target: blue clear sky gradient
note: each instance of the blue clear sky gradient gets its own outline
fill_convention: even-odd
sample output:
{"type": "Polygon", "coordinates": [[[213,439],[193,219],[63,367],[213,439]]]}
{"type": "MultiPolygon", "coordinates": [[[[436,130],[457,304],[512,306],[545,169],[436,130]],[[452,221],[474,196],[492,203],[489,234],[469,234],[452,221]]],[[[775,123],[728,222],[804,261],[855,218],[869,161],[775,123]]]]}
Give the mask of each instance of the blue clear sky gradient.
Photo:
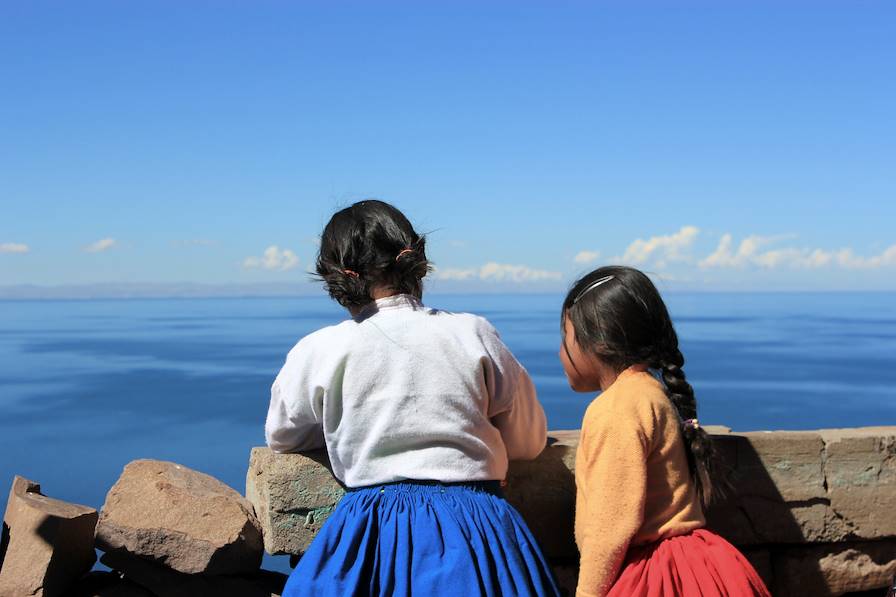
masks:
{"type": "Polygon", "coordinates": [[[429,236],[437,287],[463,290],[558,288],[595,265],[624,260],[656,274],[671,289],[896,289],[896,76],[896,6],[891,2],[588,3],[574,2],[311,3],[307,2],[28,2],[0,3],[0,286],[152,282],[243,284],[306,281],[317,236],[333,209],[370,196],[398,205],[429,236]]]}

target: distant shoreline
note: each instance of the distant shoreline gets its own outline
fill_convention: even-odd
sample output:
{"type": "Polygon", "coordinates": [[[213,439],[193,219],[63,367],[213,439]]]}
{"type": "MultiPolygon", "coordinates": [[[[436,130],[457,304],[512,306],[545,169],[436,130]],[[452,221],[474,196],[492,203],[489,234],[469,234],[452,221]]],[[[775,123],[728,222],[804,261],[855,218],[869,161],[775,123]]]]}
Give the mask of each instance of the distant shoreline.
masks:
{"type": "MultiPolygon", "coordinates": [[[[167,284],[135,283],[131,284],[102,284],[50,286],[28,285],[0,286],[0,301],[71,301],[116,300],[232,299],[307,298],[326,296],[321,287],[313,283],[225,284],[167,284]]],[[[896,294],[896,289],[852,289],[848,290],[800,289],[765,290],[743,289],[666,289],[661,292],[678,295],[844,295],[869,294],[896,294]]],[[[437,287],[425,289],[426,295],[437,296],[527,295],[560,295],[566,293],[566,287],[522,287],[503,284],[472,289],[436,282],[437,287]]]]}

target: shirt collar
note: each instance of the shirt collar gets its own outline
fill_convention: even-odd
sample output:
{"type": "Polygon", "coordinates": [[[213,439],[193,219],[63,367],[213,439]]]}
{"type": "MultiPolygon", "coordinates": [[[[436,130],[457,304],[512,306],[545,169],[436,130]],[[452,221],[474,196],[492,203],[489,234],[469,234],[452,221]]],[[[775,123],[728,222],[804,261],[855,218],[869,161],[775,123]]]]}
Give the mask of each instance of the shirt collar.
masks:
{"type": "Polygon", "coordinates": [[[410,294],[398,294],[378,299],[364,306],[353,318],[357,321],[361,321],[368,318],[381,311],[405,309],[410,309],[415,310],[423,308],[421,300],[410,294]]]}

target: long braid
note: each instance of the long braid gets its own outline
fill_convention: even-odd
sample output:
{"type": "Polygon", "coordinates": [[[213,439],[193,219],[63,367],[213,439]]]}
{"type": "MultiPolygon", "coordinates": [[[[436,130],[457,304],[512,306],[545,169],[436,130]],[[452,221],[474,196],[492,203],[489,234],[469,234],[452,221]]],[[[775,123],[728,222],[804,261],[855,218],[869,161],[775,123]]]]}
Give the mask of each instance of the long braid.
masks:
{"type": "Polygon", "coordinates": [[[709,505],[713,497],[713,489],[715,450],[709,435],[697,422],[697,406],[693,388],[687,380],[683,369],[684,358],[679,348],[674,330],[671,330],[671,343],[657,362],[670,400],[677,410],[682,422],[682,430],[686,455],[690,471],[703,505],[709,505]]]}

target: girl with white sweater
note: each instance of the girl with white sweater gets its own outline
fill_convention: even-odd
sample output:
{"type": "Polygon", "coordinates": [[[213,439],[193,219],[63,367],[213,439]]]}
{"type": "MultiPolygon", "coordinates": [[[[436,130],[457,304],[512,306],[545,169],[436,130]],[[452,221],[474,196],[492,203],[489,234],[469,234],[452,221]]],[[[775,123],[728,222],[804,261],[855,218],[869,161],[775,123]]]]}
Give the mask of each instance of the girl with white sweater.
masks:
{"type": "Polygon", "coordinates": [[[265,430],[268,444],[277,453],[326,447],[334,475],[349,489],[291,575],[283,595],[554,595],[558,592],[547,563],[520,515],[504,500],[500,488],[510,459],[533,459],[544,449],[546,438],[546,419],[529,376],[485,319],[474,315],[435,310],[422,305],[422,279],[429,270],[424,241],[401,212],[385,202],[369,200],[357,203],[333,215],[323,232],[316,270],[332,298],[348,309],[352,318],[308,335],[291,350],[273,385],[265,430]]]}

